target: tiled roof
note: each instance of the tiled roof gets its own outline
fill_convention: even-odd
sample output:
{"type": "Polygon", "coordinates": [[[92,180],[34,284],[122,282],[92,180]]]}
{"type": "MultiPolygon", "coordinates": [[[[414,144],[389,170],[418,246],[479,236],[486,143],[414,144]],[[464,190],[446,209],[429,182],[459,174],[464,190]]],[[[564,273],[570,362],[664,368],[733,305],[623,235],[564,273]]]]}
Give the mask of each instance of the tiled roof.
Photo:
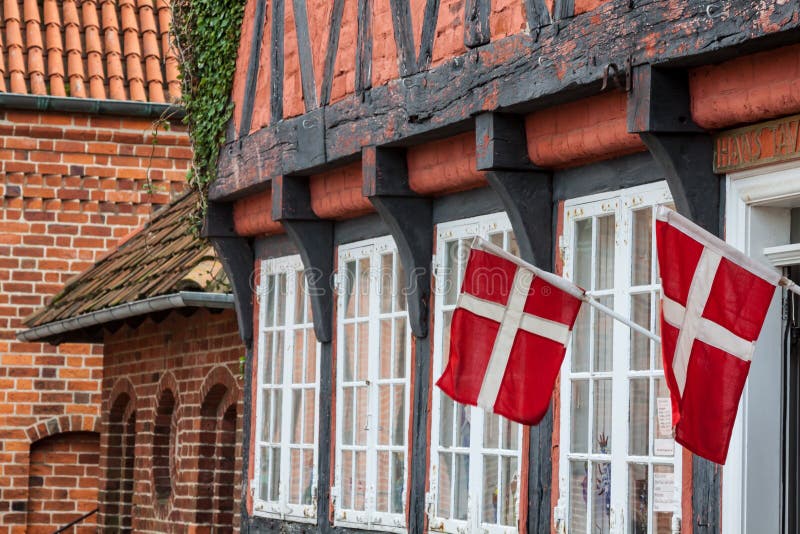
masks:
{"type": "Polygon", "coordinates": [[[70,282],[46,307],[36,312],[25,321],[28,326],[33,327],[148,298],[185,291],[229,292],[228,280],[210,245],[203,239],[194,235],[190,230],[189,217],[196,205],[197,197],[193,192],[183,196],[154,216],[152,220],[89,269],[70,282]]]}
{"type": "Polygon", "coordinates": [[[178,78],[178,62],[169,35],[171,12],[168,0],[3,0],[0,21],[0,92],[86,98],[162,102],[171,102],[180,98],[180,82],[178,78]]]}

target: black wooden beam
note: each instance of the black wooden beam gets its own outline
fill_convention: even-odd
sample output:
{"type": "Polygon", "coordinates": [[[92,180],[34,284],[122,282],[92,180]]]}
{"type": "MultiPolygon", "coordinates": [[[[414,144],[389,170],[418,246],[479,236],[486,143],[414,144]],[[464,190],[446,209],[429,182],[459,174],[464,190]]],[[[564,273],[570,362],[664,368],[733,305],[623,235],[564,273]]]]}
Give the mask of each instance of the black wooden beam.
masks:
{"type": "Polygon", "coordinates": [[[319,342],[328,343],[332,340],[333,298],[332,276],[334,263],[333,222],[319,218],[312,212],[308,177],[280,176],[272,180],[272,219],[281,223],[299,250],[303,262],[313,314],[315,333],[319,342]]]}
{"type": "Polygon", "coordinates": [[[554,0],[554,15],[553,17],[556,21],[566,19],[572,17],[574,14],[574,0],[554,0]]]}
{"type": "MultiPolygon", "coordinates": [[[[628,100],[628,130],[638,134],[664,172],[678,211],[717,236],[722,234],[720,211],[721,191],[721,177],[713,173],[713,148],[711,136],[699,128],[691,119],[687,72],[680,70],[661,70],[645,64],[634,69],[633,88],[628,100]]],[[[695,455],[692,464],[692,526],[694,534],[716,534],[720,533],[721,487],[722,467],[695,455]]]]}
{"type": "Polygon", "coordinates": [[[490,4],[490,0],[466,0],[464,10],[465,15],[464,20],[464,43],[467,48],[474,48],[489,43],[491,37],[489,24],[490,4]]]}
{"type": "Polygon", "coordinates": [[[715,235],[721,235],[720,212],[721,177],[713,173],[713,145],[711,136],[696,125],[691,119],[689,92],[687,73],[682,70],[663,70],[644,65],[634,68],[633,89],[628,98],[628,131],[638,134],[662,169],[679,212],[715,235]]]}
{"type": "Polygon", "coordinates": [[[524,0],[528,27],[532,30],[540,28],[551,23],[551,19],[550,13],[543,0],[524,0]]]}
{"type": "Polygon", "coordinates": [[[427,432],[430,365],[430,344],[428,336],[428,328],[433,240],[432,200],[414,193],[409,185],[405,150],[396,148],[367,147],[362,151],[363,179],[363,193],[370,201],[388,227],[397,247],[406,277],[404,285],[411,329],[416,338],[414,344],[415,358],[413,402],[413,416],[411,470],[411,485],[409,495],[409,532],[424,533],[426,479],[428,462],[427,432]]]}
{"type": "Polygon", "coordinates": [[[258,74],[260,57],[263,38],[263,30],[265,22],[267,0],[259,0],[256,4],[253,22],[253,27],[251,45],[248,61],[244,98],[240,121],[239,138],[249,133],[251,126],[258,74]]]}
{"type": "MultiPolygon", "coordinates": [[[[771,3],[763,10],[753,10],[746,4],[729,3],[725,17],[709,19],[702,4],[687,2],[676,6],[662,2],[647,2],[631,10],[625,0],[615,0],[604,7],[604,24],[591,24],[592,12],[579,15],[557,32],[553,25],[543,27],[537,39],[526,33],[516,34],[469,51],[457,61],[448,61],[432,69],[371,89],[363,102],[353,95],[325,108],[326,165],[342,164],[359,157],[363,146],[395,144],[410,145],[427,136],[440,136],[469,124],[475,114],[487,111],[525,112],[567,100],[598,94],[607,58],[619,63],[630,57],[634,66],[658,60],[662,64],[696,66],[796,42],[800,34],[800,20],[792,3],[771,3]],[[659,57],[655,59],[646,43],[658,42],[659,57]]],[[[295,124],[302,122],[303,116],[273,124],[224,147],[219,163],[219,178],[212,186],[210,196],[216,200],[232,199],[265,184],[273,175],[307,173],[296,161],[297,140],[295,124]]]]}
{"type": "Polygon", "coordinates": [[[355,92],[359,95],[371,87],[372,51],[372,29],[371,25],[372,11],[372,0],[358,0],[357,22],[358,26],[357,38],[355,72],[355,92]]]}
{"type": "Polygon", "coordinates": [[[478,170],[536,170],[528,155],[524,118],[519,115],[491,112],[478,114],[475,120],[476,142],[476,162],[478,170]]]}
{"type": "Polygon", "coordinates": [[[432,205],[431,199],[420,196],[412,191],[409,186],[405,153],[403,149],[368,147],[362,151],[363,177],[363,193],[371,202],[389,228],[397,246],[406,276],[405,286],[411,330],[417,338],[423,338],[428,336],[428,305],[430,298],[430,266],[432,258],[433,240],[432,205]]]}
{"type": "Polygon", "coordinates": [[[233,217],[233,204],[209,202],[203,229],[203,236],[208,238],[215,250],[217,257],[221,262],[230,282],[234,297],[234,302],[240,336],[247,350],[251,350],[253,345],[253,308],[252,277],[254,270],[255,259],[252,245],[249,239],[237,235],[234,228],[233,217]]]}
{"type": "Polygon", "coordinates": [[[270,63],[271,67],[270,78],[270,124],[275,124],[283,119],[284,62],[284,0],[273,0],[271,16],[271,36],[270,63]]]}
{"type": "Polygon", "coordinates": [[[427,0],[425,8],[421,35],[419,53],[417,59],[417,70],[421,71],[425,70],[429,67],[431,60],[436,27],[438,19],[439,0],[427,0]]]}
{"type": "Polygon", "coordinates": [[[323,78],[319,101],[321,106],[326,106],[329,104],[332,85],[334,74],[335,62],[337,54],[339,38],[341,31],[341,24],[344,6],[344,0],[333,0],[329,29],[329,34],[323,70],[323,78]]]}
{"type": "Polygon", "coordinates": [[[416,56],[413,35],[413,29],[410,11],[410,3],[406,0],[390,0],[390,7],[392,15],[393,29],[397,51],[400,77],[405,77],[417,72],[416,65],[416,56]]]}
{"type": "Polygon", "coordinates": [[[292,0],[293,4],[298,52],[300,67],[302,94],[306,112],[311,111],[317,108],[317,99],[316,86],[308,20],[306,0],[292,0]]]}

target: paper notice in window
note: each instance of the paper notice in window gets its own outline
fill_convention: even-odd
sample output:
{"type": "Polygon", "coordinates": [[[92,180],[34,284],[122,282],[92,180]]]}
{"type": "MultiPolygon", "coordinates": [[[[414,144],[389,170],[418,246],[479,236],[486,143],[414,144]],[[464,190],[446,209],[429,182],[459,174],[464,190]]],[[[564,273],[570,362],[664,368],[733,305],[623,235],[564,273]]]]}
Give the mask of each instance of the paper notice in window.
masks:
{"type": "Polygon", "coordinates": [[[672,422],[671,401],[669,397],[660,397],[656,398],[657,406],[658,436],[661,437],[672,437],[672,422]]]}
{"type": "Polygon", "coordinates": [[[674,512],[674,473],[670,472],[654,472],[654,481],[653,492],[654,496],[653,509],[654,512],[674,512]]]}
{"type": "Polygon", "coordinates": [[[654,441],[654,454],[657,456],[672,456],[674,453],[674,440],[670,438],[656,438],[654,441]]]}

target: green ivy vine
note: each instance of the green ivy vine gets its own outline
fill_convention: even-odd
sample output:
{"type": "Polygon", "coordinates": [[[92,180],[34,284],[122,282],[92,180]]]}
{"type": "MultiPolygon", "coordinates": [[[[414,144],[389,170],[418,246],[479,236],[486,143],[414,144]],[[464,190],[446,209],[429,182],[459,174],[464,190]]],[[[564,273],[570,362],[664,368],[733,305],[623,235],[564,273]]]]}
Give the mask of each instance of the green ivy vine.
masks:
{"type": "Polygon", "coordinates": [[[219,150],[225,139],[226,126],[232,115],[233,105],[230,97],[240,37],[240,30],[246,0],[173,0],[173,36],[178,52],[182,86],[182,103],[186,112],[184,122],[188,125],[193,151],[193,163],[187,177],[190,186],[199,191],[200,203],[196,214],[195,227],[199,228],[205,213],[209,185],[215,179],[219,150]]]}

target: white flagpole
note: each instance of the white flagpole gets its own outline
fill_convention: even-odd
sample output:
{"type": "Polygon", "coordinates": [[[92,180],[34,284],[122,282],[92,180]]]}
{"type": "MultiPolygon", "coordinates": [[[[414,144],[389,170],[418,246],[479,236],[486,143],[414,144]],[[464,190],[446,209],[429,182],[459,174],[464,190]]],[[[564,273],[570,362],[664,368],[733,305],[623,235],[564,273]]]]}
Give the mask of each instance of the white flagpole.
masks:
{"type": "Polygon", "coordinates": [[[589,295],[584,295],[582,300],[599,311],[608,315],[624,324],[635,331],[648,337],[657,343],[661,343],[661,338],[647,329],[637,324],[629,319],[609,308],[601,304],[589,295]]]}

